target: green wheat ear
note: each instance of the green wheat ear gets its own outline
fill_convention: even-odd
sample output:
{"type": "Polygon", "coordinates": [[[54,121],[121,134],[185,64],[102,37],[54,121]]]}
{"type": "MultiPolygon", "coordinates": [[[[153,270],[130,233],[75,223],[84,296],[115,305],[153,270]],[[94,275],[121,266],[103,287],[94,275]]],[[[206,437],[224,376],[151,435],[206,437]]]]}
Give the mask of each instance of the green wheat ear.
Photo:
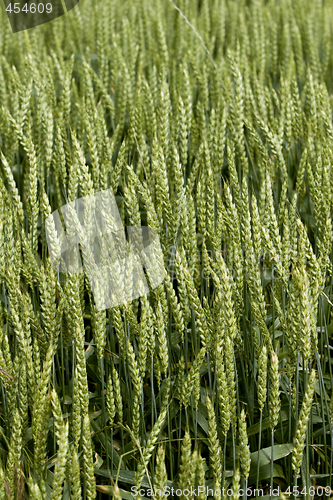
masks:
{"type": "Polygon", "coordinates": [[[189,488],[194,484],[195,476],[195,472],[193,460],[192,456],[191,441],[190,435],[187,431],[182,441],[181,453],[179,470],[178,487],[183,491],[189,488]]]}
{"type": "Polygon", "coordinates": [[[274,352],[271,357],[270,369],[269,386],[269,399],[268,403],[269,409],[269,418],[270,426],[272,430],[277,426],[281,404],[279,386],[280,388],[279,363],[278,357],[274,352]]]}
{"type": "Polygon", "coordinates": [[[155,486],[158,490],[157,495],[160,500],[161,500],[167,497],[164,493],[164,489],[167,484],[167,474],[165,462],[165,451],[163,445],[159,445],[157,449],[156,459],[155,480],[155,486]]]}
{"type": "Polygon", "coordinates": [[[221,448],[217,433],[216,419],[213,406],[211,400],[207,394],[207,403],[208,417],[209,429],[208,431],[209,447],[211,469],[213,474],[214,487],[214,491],[220,489],[221,485],[222,475],[222,459],[221,448]]]}
{"type": "Polygon", "coordinates": [[[292,467],[296,474],[298,473],[302,463],[303,451],[304,445],[304,441],[306,434],[306,428],[310,413],[311,409],[313,396],[315,385],[316,378],[316,374],[315,370],[312,370],[310,376],[304,397],[299,417],[297,424],[296,432],[294,437],[293,444],[292,467]]]}
{"type": "Polygon", "coordinates": [[[239,435],[240,457],[240,464],[242,476],[247,480],[249,475],[250,469],[251,460],[250,455],[250,450],[248,442],[247,431],[246,419],[246,415],[244,410],[242,410],[239,420],[239,435]]]}

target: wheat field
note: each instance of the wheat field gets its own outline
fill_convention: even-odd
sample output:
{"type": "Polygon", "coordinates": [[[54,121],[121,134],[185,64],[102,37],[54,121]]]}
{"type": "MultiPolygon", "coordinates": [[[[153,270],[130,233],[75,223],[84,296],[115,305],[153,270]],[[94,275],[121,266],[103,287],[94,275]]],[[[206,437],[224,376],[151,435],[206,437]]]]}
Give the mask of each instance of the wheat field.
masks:
{"type": "Polygon", "coordinates": [[[33,500],[166,498],[173,487],[177,498],[191,499],[301,498],[333,498],[333,361],[332,218],[333,194],[333,3],[325,0],[84,0],[60,19],[13,34],[2,1],[0,14],[0,500],[33,500]],[[97,308],[87,274],[62,273],[53,268],[46,237],[46,219],[68,202],[111,188],[124,226],[148,226],[157,232],[163,253],[164,281],[141,297],[102,311],[97,308]]]}

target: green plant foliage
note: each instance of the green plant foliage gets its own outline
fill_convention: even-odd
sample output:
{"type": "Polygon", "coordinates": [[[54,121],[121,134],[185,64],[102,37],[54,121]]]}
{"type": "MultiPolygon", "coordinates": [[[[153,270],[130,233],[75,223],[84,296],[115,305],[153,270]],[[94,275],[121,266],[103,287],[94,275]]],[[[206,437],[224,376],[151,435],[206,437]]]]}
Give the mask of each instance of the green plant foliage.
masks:
{"type": "Polygon", "coordinates": [[[333,324],[332,255],[333,159],[333,3],[325,0],[83,0],[65,16],[38,27],[13,34],[2,1],[0,14],[0,499],[56,499],[133,498],[136,488],[160,488],[157,497],[166,498],[164,487],[185,488],[205,485],[214,488],[214,498],[224,498],[217,488],[230,488],[233,498],[239,498],[238,487],[261,488],[268,499],[270,487],[306,489],[305,499],[332,485],[333,451],[333,379],[332,374],[333,324]],[[46,218],[55,210],[83,195],[112,188],[124,226],[149,226],[157,230],[162,247],[166,277],[149,295],[105,311],[97,311],[87,274],[61,274],[52,268],[46,240],[46,218]]]}

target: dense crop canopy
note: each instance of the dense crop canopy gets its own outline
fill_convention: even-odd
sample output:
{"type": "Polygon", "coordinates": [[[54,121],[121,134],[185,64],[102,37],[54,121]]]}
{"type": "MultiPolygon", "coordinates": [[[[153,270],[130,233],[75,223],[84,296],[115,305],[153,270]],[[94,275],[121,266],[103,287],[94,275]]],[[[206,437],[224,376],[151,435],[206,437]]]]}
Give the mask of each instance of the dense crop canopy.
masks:
{"type": "MultiPolygon", "coordinates": [[[[215,499],[223,497],[224,486],[238,499],[240,488],[261,488],[266,495],[271,487],[304,495],[330,495],[333,450],[332,303],[333,105],[333,3],[325,0],[82,0],[75,8],[55,21],[13,34],[2,1],[0,12],[0,499],[85,499],[150,495],[146,488],[158,488],[157,497],[166,498],[164,487],[184,490],[198,488],[190,498],[206,499],[206,485],[215,499]],[[115,302],[107,309],[99,307],[92,286],[94,275],[85,258],[84,234],[95,237],[92,210],[81,228],[77,257],[82,258],[84,273],[63,273],[48,250],[56,228],[47,226],[51,214],[57,210],[59,224],[66,224],[60,208],[108,189],[115,195],[121,227],[151,228],[160,250],[164,279],[154,286],[145,272],[149,294],[137,294],[133,300],[115,302]]],[[[108,279],[130,281],[133,269],[122,272],[114,261],[108,279]]],[[[102,263],[111,249],[102,241],[96,254],[102,263]]]]}

